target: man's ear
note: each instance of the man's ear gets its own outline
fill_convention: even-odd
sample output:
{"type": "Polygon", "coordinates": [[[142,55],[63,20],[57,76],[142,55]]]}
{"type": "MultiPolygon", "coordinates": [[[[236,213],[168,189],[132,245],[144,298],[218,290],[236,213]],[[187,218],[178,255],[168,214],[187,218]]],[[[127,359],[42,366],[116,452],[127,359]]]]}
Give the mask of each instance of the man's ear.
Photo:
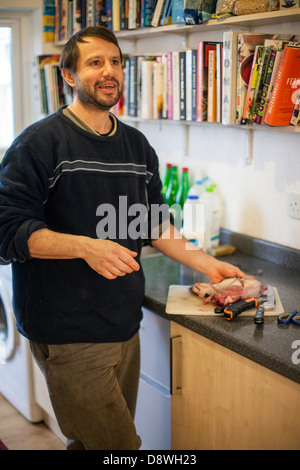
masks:
{"type": "Polygon", "coordinates": [[[61,71],[64,79],[67,83],[67,84],[73,88],[75,87],[75,83],[74,74],[67,69],[63,68],[62,69],[61,71]]]}

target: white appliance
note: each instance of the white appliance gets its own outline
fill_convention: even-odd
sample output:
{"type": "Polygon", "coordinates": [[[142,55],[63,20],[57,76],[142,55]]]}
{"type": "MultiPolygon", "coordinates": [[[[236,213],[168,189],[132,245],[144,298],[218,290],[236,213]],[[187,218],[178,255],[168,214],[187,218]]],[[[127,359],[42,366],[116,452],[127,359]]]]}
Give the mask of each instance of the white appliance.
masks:
{"type": "Polygon", "coordinates": [[[135,419],[137,431],[142,440],[141,450],[171,450],[171,405],[170,382],[170,322],[151,311],[143,307],[143,319],[141,323],[140,333],[141,355],[141,369],[135,419]]]}
{"type": "Polygon", "coordinates": [[[42,420],[42,411],[35,400],[33,378],[33,359],[29,347],[28,340],[18,333],[15,325],[15,321],[12,304],[12,274],[10,265],[1,265],[0,268],[0,393],[23,415],[30,421],[34,423],[42,420]]]}

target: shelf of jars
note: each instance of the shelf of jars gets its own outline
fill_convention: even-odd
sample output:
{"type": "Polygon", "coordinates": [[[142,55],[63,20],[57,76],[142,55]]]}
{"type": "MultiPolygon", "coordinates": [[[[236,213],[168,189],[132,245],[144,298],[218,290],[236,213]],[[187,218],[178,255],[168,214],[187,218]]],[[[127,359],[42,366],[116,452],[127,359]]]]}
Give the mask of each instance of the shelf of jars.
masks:
{"type": "Polygon", "coordinates": [[[225,125],[219,122],[197,121],[178,120],[166,119],[148,119],[144,118],[121,115],[116,117],[122,121],[130,123],[141,123],[156,124],[161,126],[166,125],[172,125],[195,126],[219,127],[237,129],[247,131],[264,131],[268,132],[277,131],[291,133],[300,133],[300,126],[271,126],[263,124],[264,125],[243,125],[239,124],[231,125],[225,125]]]}

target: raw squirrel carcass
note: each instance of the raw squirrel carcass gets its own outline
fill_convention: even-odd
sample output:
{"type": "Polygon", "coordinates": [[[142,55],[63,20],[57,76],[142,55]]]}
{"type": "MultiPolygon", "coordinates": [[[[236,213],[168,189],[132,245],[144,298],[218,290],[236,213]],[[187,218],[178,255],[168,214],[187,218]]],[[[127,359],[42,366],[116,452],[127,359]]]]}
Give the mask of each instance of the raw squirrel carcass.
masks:
{"type": "Polygon", "coordinates": [[[218,306],[223,306],[252,297],[259,298],[266,289],[267,291],[267,286],[263,285],[261,282],[251,278],[243,277],[245,278],[229,278],[225,279],[219,283],[214,284],[210,283],[195,283],[192,287],[192,292],[200,297],[204,299],[202,304],[206,304],[211,302],[218,306]]]}

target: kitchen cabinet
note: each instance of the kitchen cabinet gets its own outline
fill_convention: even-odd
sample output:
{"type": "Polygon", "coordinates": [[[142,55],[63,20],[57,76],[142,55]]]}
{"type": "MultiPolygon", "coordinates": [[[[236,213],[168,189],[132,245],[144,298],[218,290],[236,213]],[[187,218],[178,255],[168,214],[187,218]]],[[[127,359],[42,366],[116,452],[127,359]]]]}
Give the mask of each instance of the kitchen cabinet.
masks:
{"type": "Polygon", "coordinates": [[[172,371],[173,377],[171,407],[172,437],[172,449],[239,450],[253,449],[260,450],[299,449],[300,423],[299,419],[300,403],[300,385],[176,323],[171,320],[171,339],[173,343],[172,362],[172,371]]]}

